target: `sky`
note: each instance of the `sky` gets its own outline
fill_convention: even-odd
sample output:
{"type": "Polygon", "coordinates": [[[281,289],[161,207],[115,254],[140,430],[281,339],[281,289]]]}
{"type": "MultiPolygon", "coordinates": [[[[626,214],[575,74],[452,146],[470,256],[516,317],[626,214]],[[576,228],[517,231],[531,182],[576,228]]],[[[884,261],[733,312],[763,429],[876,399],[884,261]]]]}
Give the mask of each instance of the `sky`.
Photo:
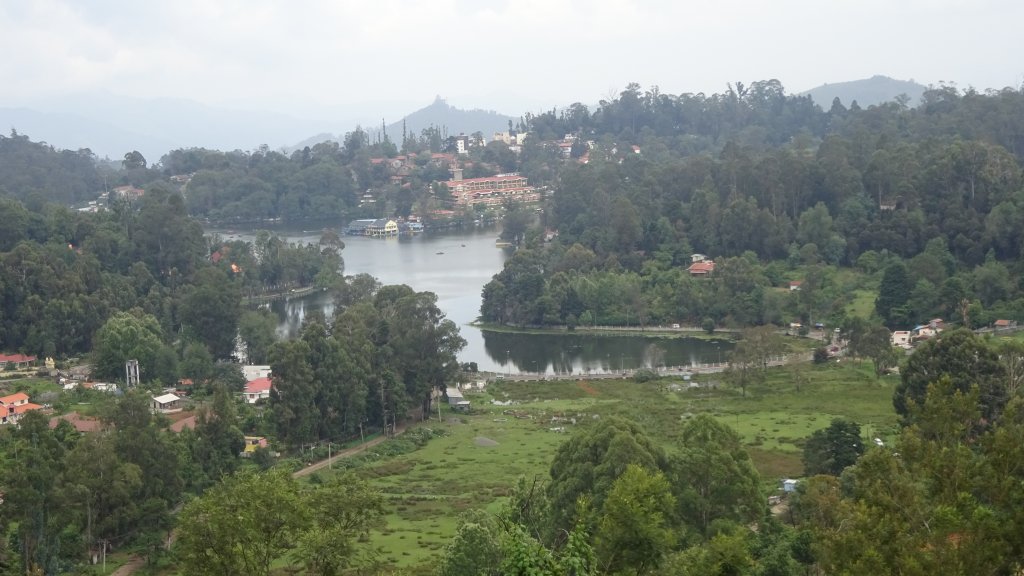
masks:
{"type": "Polygon", "coordinates": [[[1016,0],[445,0],[188,0],[158,1],[0,0],[0,95],[0,106],[29,106],[45,99],[100,91],[140,98],[175,97],[212,105],[280,112],[308,118],[342,114],[375,116],[423,107],[440,95],[457,107],[489,109],[512,115],[580,102],[595,103],[619,92],[631,81],[669,93],[723,91],[728,83],[778,78],[791,94],[823,84],[882,75],[926,84],[950,81],[980,89],[1022,85],[1024,74],[1023,2],[1016,0]]]}

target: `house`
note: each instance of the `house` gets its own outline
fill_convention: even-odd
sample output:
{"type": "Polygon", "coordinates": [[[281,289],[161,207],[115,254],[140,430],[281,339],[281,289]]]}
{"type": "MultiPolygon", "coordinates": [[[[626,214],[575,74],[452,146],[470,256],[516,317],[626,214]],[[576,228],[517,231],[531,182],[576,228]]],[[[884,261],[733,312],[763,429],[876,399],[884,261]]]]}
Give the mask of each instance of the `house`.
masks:
{"type": "Polygon", "coordinates": [[[911,331],[893,331],[891,338],[891,342],[892,346],[899,347],[905,349],[911,349],[911,339],[912,335],[911,331]]]}
{"type": "Polygon", "coordinates": [[[709,258],[706,255],[698,253],[695,253],[690,255],[691,263],[696,263],[703,262],[709,258]]]}
{"type": "Polygon", "coordinates": [[[711,260],[704,260],[692,264],[688,269],[689,274],[694,277],[708,277],[712,275],[716,264],[711,260]]]}
{"type": "Polygon", "coordinates": [[[385,236],[397,236],[399,232],[397,221],[390,219],[378,219],[375,220],[365,228],[365,235],[378,237],[385,236]]]}
{"type": "Polygon", "coordinates": [[[242,371],[243,375],[247,382],[253,380],[260,378],[268,378],[271,374],[271,370],[269,365],[242,365],[242,371]]]}
{"type": "Polygon", "coordinates": [[[246,403],[253,404],[260,400],[269,399],[272,386],[270,377],[262,377],[250,381],[246,383],[244,391],[244,398],[246,403]]]}
{"type": "Polygon", "coordinates": [[[130,185],[115,187],[111,192],[115,197],[119,197],[126,200],[136,200],[140,198],[144,195],[144,190],[130,185]]]}
{"type": "Polygon", "coordinates": [[[34,356],[30,356],[18,353],[19,354],[0,354],[0,369],[5,369],[9,368],[18,369],[23,369],[31,367],[36,362],[37,358],[34,356]]]}
{"type": "Polygon", "coordinates": [[[43,406],[36,404],[30,402],[27,394],[21,392],[1,397],[0,398],[0,425],[12,424],[16,425],[18,421],[25,413],[43,408],[43,406]]]}
{"type": "Polygon", "coordinates": [[[789,282],[789,289],[791,292],[794,291],[798,291],[800,290],[803,283],[803,280],[795,280],[789,282]]]}
{"type": "Polygon", "coordinates": [[[1003,329],[1008,329],[1016,327],[1017,323],[1018,322],[1010,320],[1002,319],[997,319],[993,324],[993,328],[997,331],[1003,329]]]}
{"type": "Polygon", "coordinates": [[[455,387],[448,387],[446,390],[446,394],[448,398],[449,405],[456,410],[468,411],[470,407],[470,402],[464,399],[461,391],[455,387]]]}
{"type": "Polygon", "coordinates": [[[358,220],[351,221],[345,228],[343,232],[347,235],[358,236],[363,236],[367,235],[367,228],[376,221],[373,219],[362,219],[358,220]]]}
{"type": "Polygon", "coordinates": [[[83,416],[77,412],[70,412],[70,413],[54,417],[49,420],[48,427],[51,429],[55,429],[61,421],[66,421],[72,425],[79,433],[88,433],[100,431],[102,423],[99,419],[83,416]]]}
{"type": "Polygon", "coordinates": [[[182,410],[181,403],[181,398],[172,393],[168,393],[152,398],[151,408],[154,412],[158,412],[164,414],[168,414],[178,412],[182,410]]]}
{"type": "Polygon", "coordinates": [[[780,485],[781,490],[786,493],[791,493],[796,491],[796,488],[800,481],[796,479],[787,479],[789,478],[781,480],[780,485]]]}
{"type": "Polygon", "coordinates": [[[920,325],[915,327],[912,331],[914,339],[925,340],[935,337],[938,333],[940,331],[929,325],[920,325]]]}
{"type": "Polygon", "coordinates": [[[265,437],[259,436],[244,436],[244,448],[240,456],[249,457],[258,449],[263,448],[268,448],[268,443],[265,437]]]}

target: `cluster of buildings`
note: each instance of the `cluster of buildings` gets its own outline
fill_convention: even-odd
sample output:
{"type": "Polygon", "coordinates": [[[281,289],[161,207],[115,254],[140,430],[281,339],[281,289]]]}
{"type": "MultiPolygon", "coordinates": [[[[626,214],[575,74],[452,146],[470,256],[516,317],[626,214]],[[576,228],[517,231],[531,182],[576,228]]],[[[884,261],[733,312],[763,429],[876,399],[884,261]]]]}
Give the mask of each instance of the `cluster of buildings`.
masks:
{"type": "Polygon", "coordinates": [[[534,187],[529,185],[527,178],[516,173],[502,174],[486,177],[464,179],[460,168],[453,168],[453,178],[445,183],[456,204],[460,206],[487,205],[499,205],[507,201],[522,202],[534,202],[540,200],[540,194],[534,187]]]}
{"type": "Polygon", "coordinates": [[[899,331],[892,332],[891,337],[891,342],[892,346],[908,350],[912,349],[915,344],[936,337],[945,328],[943,319],[936,318],[931,320],[926,324],[917,326],[911,330],[899,331]]]}

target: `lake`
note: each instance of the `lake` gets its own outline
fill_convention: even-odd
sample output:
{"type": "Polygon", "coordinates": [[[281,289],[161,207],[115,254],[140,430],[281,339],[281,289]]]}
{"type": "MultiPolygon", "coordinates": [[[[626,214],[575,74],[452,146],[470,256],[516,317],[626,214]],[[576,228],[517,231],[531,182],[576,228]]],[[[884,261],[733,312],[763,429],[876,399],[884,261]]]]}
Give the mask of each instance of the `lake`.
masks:
{"type": "MultiPolygon", "coordinates": [[[[719,362],[732,343],[691,338],[662,338],[651,336],[562,333],[533,334],[487,331],[469,324],[478,318],[482,288],[501,268],[512,249],[495,247],[498,229],[493,227],[473,230],[429,232],[410,237],[377,238],[346,236],[343,254],[346,275],[368,273],[385,284],[405,284],[417,291],[429,291],[438,295],[438,307],[457,325],[467,344],[458,356],[461,362],[476,362],[480,370],[502,373],[571,373],[605,372],[644,367],[679,366],[719,362]]],[[[308,310],[321,310],[328,319],[333,315],[334,303],[330,293],[315,293],[304,297],[272,302],[270,307],[279,317],[278,334],[283,337],[294,337],[298,332],[308,310]]],[[[307,243],[319,241],[322,228],[305,230],[279,229],[273,230],[290,242],[307,243]]],[[[252,240],[253,231],[209,230],[225,238],[252,240]]]]}

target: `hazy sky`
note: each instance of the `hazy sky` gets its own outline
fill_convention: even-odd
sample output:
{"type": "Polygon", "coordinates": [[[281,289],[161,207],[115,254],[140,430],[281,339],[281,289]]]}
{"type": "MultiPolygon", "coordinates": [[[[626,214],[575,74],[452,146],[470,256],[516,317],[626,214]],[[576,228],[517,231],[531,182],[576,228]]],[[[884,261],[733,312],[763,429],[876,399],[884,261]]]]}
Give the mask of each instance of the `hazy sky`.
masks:
{"type": "Polygon", "coordinates": [[[790,93],[823,84],[882,74],[929,84],[942,80],[979,88],[1020,86],[1024,76],[1023,2],[1016,0],[678,0],[666,1],[576,0],[292,0],[178,0],[161,2],[98,0],[0,0],[0,105],[29,105],[40,98],[101,89],[127,96],[188,98],[210,104],[280,111],[310,117],[341,110],[373,113],[421,107],[440,94],[459,107],[492,109],[512,114],[580,101],[592,103],[621,90],[631,81],[669,93],[722,91],[727,82],[779,78],[790,93]]]}

